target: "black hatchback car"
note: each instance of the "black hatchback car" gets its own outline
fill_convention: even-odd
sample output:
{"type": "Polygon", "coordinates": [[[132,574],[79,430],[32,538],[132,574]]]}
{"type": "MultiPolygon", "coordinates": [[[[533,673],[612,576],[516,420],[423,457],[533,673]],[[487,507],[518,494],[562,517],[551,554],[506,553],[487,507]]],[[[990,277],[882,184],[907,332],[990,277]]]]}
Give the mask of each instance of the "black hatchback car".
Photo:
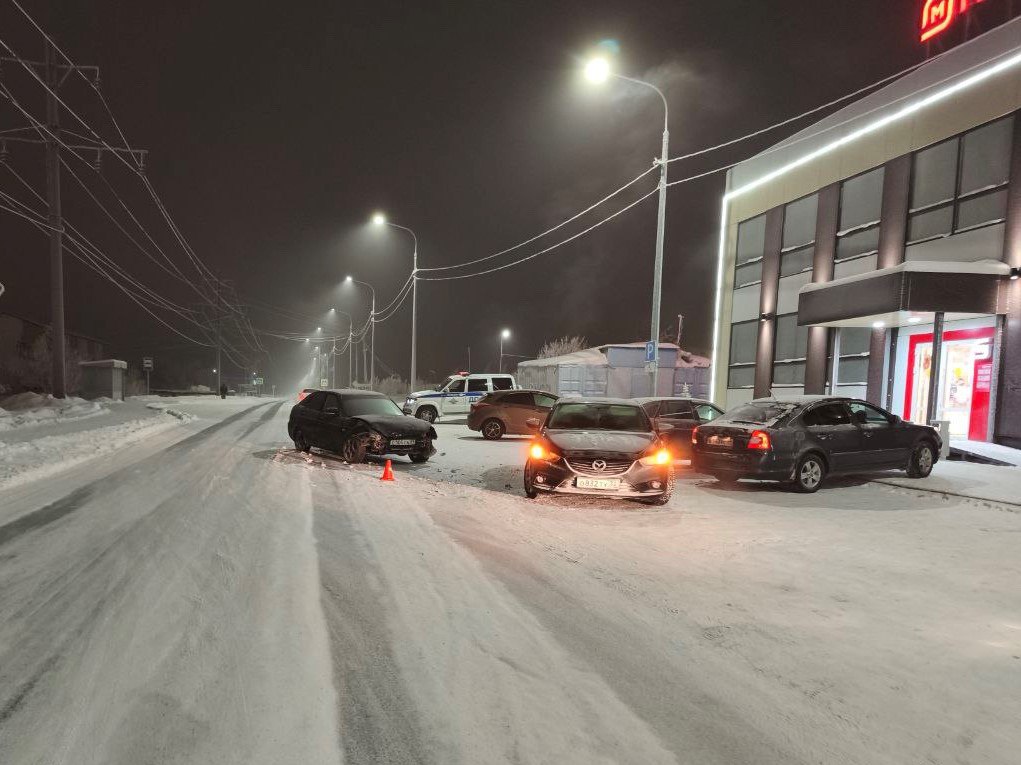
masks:
{"type": "Polygon", "coordinates": [[[362,390],[317,390],[307,396],[292,408],[288,424],[288,433],[298,450],[308,452],[312,446],[339,454],[348,463],[362,463],[368,455],[405,455],[418,464],[426,461],[436,452],[433,443],[437,436],[435,430],[429,423],[404,414],[392,400],[380,393],[362,390]]]}
{"type": "Polygon", "coordinates": [[[710,424],[697,427],[692,436],[695,469],[725,482],[746,478],[789,482],[800,492],[815,492],[827,475],[903,468],[911,478],[928,477],[942,449],[942,438],[934,428],[908,422],[867,402],[848,398],[824,396],[804,396],[788,400],[760,399],[738,406],[710,424]]]}
{"type": "Polygon", "coordinates": [[[670,499],[673,487],[672,457],[664,441],[643,409],[632,401],[620,399],[561,399],[554,406],[544,423],[530,418],[529,425],[538,432],[530,448],[524,472],[524,488],[527,496],[534,499],[539,493],[582,494],[634,499],[649,504],[665,505],[670,499]]]}

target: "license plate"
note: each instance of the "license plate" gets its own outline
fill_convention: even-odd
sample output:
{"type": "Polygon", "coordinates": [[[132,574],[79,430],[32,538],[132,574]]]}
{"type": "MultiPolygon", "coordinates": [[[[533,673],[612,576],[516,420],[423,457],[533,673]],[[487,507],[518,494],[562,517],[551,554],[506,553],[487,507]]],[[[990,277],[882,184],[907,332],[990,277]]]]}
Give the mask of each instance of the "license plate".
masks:
{"type": "Polygon", "coordinates": [[[709,435],[706,441],[707,445],[725,447],[729,448],[733,446],[733,438],[729,436],[709,435]]]}
{"type": "Polygon", "coordinates": [[[395,439],[390,441],[390,446],[412,446],[416,443],[415,439],[395,439]]]}
{"type": "Polygon", "coordinates": [[[618,490],[621,482],[620,479],[606,479],[578,477],[576,483],[577,488],[584,489],[609,490],[618,490]]]}

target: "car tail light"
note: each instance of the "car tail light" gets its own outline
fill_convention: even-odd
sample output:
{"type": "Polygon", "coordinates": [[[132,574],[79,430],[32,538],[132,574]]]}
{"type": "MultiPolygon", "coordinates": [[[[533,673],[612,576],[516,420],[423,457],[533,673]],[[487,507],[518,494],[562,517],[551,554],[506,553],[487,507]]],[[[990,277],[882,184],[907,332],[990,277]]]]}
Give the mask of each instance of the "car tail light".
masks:
{"type": "Polygon", "coordinates": [[[748,442],[747,448],[754,450],[771,450],[771,440],[768,432],[757,430],[752,433],[748,442]]]}
{"type": "Polygon", "coordinates": [[[697,425],[692,431],[691,436],[691,441],[693,445],[698,443],[697,435],[699,428],[697,425]]]}

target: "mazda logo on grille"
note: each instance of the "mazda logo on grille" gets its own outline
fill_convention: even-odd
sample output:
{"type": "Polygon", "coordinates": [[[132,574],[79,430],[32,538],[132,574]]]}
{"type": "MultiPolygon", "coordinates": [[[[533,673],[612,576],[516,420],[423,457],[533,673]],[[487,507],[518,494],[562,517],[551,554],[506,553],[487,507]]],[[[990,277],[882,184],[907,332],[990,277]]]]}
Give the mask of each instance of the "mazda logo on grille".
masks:
{"type": "Polygon", "coordinates": [[[607,466],[606,461],[602,460],[595,460],[592,464],[592,469],[597,472],[602,472],[606,470],[607,466]]]}

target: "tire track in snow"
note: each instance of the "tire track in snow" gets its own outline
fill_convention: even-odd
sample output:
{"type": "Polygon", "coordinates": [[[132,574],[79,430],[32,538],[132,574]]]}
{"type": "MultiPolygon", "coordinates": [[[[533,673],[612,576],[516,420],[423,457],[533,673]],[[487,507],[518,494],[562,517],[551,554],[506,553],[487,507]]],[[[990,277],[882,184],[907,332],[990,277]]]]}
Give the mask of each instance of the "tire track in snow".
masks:
{"type": "Polygon", "coordinates": [[[371,765],[382,763],[397,765],[429,762],[420,722],[390,646],[393,639],[381,607],[383,596],[377,565],[372,559],[365,541],[351,520],[346,491],[327,478],[326,470],[312,473],[313,529],[319,560],[322,605],[329,633],[334,683],[338,696],[338,722],[345,763],[371,765]]]}

